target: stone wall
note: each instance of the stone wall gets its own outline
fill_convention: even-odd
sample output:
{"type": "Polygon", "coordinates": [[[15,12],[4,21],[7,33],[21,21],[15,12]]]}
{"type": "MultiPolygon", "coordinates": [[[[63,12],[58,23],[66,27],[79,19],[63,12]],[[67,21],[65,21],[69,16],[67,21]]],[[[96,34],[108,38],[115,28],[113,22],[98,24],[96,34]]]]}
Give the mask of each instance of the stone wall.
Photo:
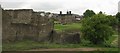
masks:
{"type": "Polygon", "coordinates": [[[5,10],[12,18],[12,23],[22,23],[26,24],[30,23],[32,15],[33,10],[31,9],[20,9],[16,10],[5,10]]]}
{"type": "Polygon", "coordinates": [[[67,43],[74,44],[80,43],[81,41],[80,33],[75,31],[70,32],[68,31],[61,32],[57,33],[56,31],[52,31],[50,34],[49,39],[50,43],[54,43],[65,44],[67,43]]]}
{"type": "Polygon", "coordinates": [[[63,33],[61,36],[61,41],[60,39],[61,43],[70,43],[75,44],[80,43],[80,34],[78,33],[63,33]]]}
{"type": "Polygon", "coordinates": [[[14,39],[14,32],[12,27],[11,29],[11,18],[12,18],[6,11],[2,10],[3,14],[2,12],[2,38],[3,40],[1,41],[8,41],[6,42],[10,41],[13,41],[14,39]]]}
{"type": "Polygon", "coordinates": [[[40,16],[39,13],[34,13],[33,16],[34,14],[33,18],[33,22],[32,20],[33,25],[37,25],[38,35],[39,33],[38,37],[38,41],[48,41],[49,35],[49,33],[53,30],[54,24],[55,23],[51,22],[49,18],[45,16],[43,17],[40,16]]]}
{"type": "Polygon", "coordinates": [[[2,9],[0,4],[0,53],[2,50],[2,9]]]}
{"type": "Polygon", "coordinates": [[[31,40],[40,41],[44,41],[48,40],[48,36],[49,34],[53,29],[53,22],[49,21],[49,18],[45,17],[41,17],[38,12],[34,12],[33,10],[29,9],[21,9],[17,10],[3,10],[3,15],[2,13],[3,19],[2,18],[3,22],[3,30],[2,28],[3,32],[3,42],[9,42],[14,41],[27,39],[31,40]]]}

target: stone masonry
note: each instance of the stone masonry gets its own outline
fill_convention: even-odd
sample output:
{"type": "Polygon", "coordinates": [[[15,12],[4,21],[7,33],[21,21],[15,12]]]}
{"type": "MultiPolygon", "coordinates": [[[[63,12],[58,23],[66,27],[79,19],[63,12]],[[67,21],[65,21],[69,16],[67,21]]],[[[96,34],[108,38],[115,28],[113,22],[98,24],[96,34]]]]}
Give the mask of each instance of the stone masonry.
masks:
{"type": "Polygon", "coordinates": [[[40,12],[35,12],[31,9],[19,9],[15,10],[2,10],[3,13],[2,14],[3,17],[2,22],[2,27],[3,25],[2,29],[3,33],[2,34],[3,38],[3,42],[9,42],[14,41],[27,39],[32,40],[44,42],[44,41],[48,41],[49,37],[49,33],[53,30],[53,21],[49,21],[51,20],[46,16],[42,17],[39,13],[40,12]]]}

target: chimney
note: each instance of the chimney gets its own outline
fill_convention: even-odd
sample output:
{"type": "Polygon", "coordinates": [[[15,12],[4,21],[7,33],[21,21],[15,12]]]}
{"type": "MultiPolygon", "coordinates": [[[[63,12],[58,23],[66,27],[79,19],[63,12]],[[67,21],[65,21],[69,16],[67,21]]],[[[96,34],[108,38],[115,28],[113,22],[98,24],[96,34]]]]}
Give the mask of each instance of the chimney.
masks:
{"type": "Polygon", "coordinates": [[[60,11],[60,16],[62,13],[62,11],[60,11]]]}
{"type": "Polygon", "coordinates": [[[69,11],[69,14],[71,14],[71,11],[69,11]]]}
{"type": "Polygon", "coordinates": [[[69,14],[68,10],[67,13],[68,14],[69,14]]]}
{"type": "Polygon", "coordinates": [[[71,15],[71,11],[67,11],[67,14],[71,15]]]}

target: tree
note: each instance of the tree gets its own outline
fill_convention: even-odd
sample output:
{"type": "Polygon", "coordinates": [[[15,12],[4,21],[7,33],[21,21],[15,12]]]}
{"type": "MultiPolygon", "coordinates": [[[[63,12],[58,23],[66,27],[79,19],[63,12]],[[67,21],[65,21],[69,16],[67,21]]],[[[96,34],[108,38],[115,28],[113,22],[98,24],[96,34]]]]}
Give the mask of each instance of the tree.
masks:
{"type": "Polygon", "coordinates": [[[90,43],[96,44],[100,44],[104,42],[109,39],[109,37],[113,35],[114,34],[113,30],[114,31],[111,25],[115,25],[113,23],[117,22],[116,21],[116,19],[115,18],[111,16],[107,16],[103,14],[98,14],[96,15],[88,18],[84,18],[81,23],[82,23],[82,25],[81,29],[82,27],[81,31],[83,35],[84,38],[90,41],[92,42],[90,43]]]}
{"type": "Polygon", "coordinates": [[[119,11],[116,15],[116,17],[120,23],[120,13],[119,11]]]}
{"type": "Polygon", "coordinates": [[[100,10],[99,14],[103,14],[102,10],[101,12],[100,10]]]}
{"type": "Polygon", "coordinates": [[[90,17],[96,14],[95,13],[93,10],[88,10],[90,9],[87,10],[83,13],[84,17],[85,18],[90,17]]]}
{"type": "Polygon", "coordinates": [[[118,31],[120,34],[120,13],[119,11],[116,15],[116,17],[118,20],[118,31]]]}

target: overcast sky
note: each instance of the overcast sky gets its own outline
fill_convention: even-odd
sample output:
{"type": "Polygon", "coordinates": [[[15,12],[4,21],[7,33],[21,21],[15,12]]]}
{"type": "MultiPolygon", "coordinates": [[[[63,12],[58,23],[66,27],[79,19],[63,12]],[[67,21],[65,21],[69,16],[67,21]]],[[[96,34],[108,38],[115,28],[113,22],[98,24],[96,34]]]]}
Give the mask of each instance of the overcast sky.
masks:
{"type": "Polygon", "coordinates": [[[43,11],[55,13],[59,13],[59,11],[63,11],[63,13],[66,13],[66,11],[72,11],[72,13],[82,15],[85,10],[88,9],[95,11],[97,13],[100,11],[105,12],[107,14],[112,14],[113,15],[117,13],[118,11],[118,3],[120,0],[0,0],[0,3],[2,7],[6,9],[7,8],[22,8],[26,9],[26,8],[30,9],[31,8],[37,11],[43,11]]]}

